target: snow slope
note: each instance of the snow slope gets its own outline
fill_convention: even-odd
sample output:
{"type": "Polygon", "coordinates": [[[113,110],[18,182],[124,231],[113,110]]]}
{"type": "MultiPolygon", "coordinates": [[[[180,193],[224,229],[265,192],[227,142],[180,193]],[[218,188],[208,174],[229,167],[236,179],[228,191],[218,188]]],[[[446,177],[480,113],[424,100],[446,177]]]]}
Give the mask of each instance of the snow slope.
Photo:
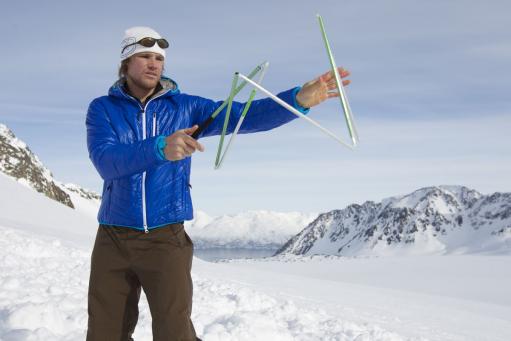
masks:
{"type": "MultiPolygon", "coordinates": [[[[55,237],[72,242],[76,245],[85,249],[89,249],[94,238],[97,228],[96,216],[91,212],[89,207],[73,209],[47,197],[47,196],[19,183],[12,178],[0,172],[0,226],[15,228],[40,235],[55,237]]],[[[80,200],[76,202],[80,205],[80,200]]]]}
{"type": "MultiPolygon", "coordinates": [[[[484,340],[511,341],[511,299],[508,293],[511,282],[511,256],[464,255],[392,258],[286,257],[216,263],[203,262],[195,257],[192,272],[194,283],[194,308],[192,316],[198,335],[206,341],[281,340],[347,340],[352,341],[397,340],[484,340]]],[[[0,174],[0,335],[0,340],[83,340],[86,332],[87,316],[86,308],[90,253],[97,225],[95,218],[78,209],[73,210],[0,174]]],[[[149,308],[142,297],[141,314],[135,335],[137,341],[152,340],[149,308]]]]}
{"type": "MultiPolygon", "coordinates": [[[[2,288],[0,295],[0,340],[84,340],[86,331],[87,319],[86,304],[90,253],[66,245],[55,238],[42,237],[13,229],[0,227],[0,231],[4,237],[0,242],[0,284],[2,288]]],[[[200,270],[194,270],[194,311],[192,316],[198,334],[205,340],[312,340],[407,340],[397,334],[389,332],[380,327],[353,323],[339,319],[335,316],[315,307],[297,305],[291,300],[269,295],[227,278],[212,278],[202,275],[200,270]]],[[[150,314],[144,297],[141,303],[141,316],[134,336],[136,340],[152,340],[150,314]]],[[[219,266],[194,259],[195,265],[212,270],[211,266],[219,266]]],[[[230,270],[223,275],[231,275],[230,270]]]]}
{"type": "MultiPolygon", "coordinates": [[[[511,340],[511,297],[508,292],[511,282],[511,256],[462,255],[458,256],[372,257],[353,258],[330,256],[285,256],[256,260],[232,260],[224,271],[231,271],[245,285],[252,285],[262,292],[278,294],[292,299],[297,303],[316,305],[343,320],[384,326],[386,330],[396,332],[403,336],[415,338],[425,337],[430,340],[511,340]]],[[[211,269],[201,269],[211,276],[224,272],[217,268],[211,269]]]]}
{"type": "MultiPolygon", "coordinates": [[[[509,340],[511,336],[511,304],[507,289],[511,284],[511,257],[455,256],[431,257],[349,259],[313,257],[309,258],[210,263],[195,259],[192,272],[194,281],[194,308],[192,316],[197,332],[205,341],[254,340],[349,340],[356,341],[393,340],[509,340]]],[[[0,340],[83,340],[87,321],[86,300],[90,254],[56,238],[49,238],[11,228],[0,227],[3,237],[0,241],[0,340]]],[[[150,313],[144,297],[141,303],[141,315],[135,335],[135,340],[151,340],[150,313]]]]}
{"type": "MultiPolygon", "coordinates": [[[[0,174],[0,275],[0,340],[83,340],[86,332],[87,316],[86,306],[90,255],[97,223],[87,210],[69,208],[17,182],[10,177],[0,174]]],[[[195,287],[193,319],[198,333],[205,340],[322,340],[343,338],[351,341],[363,332],[371,336],[361,340],[375,340],[404,339],[377,326],[363,326],[340,320],[318,308],[296,306],[292,301],[269,295],[236,283],[228,278],[212,279],[194,270],[193,275],[195,287]]],[[[150,313],[144,297],[141,303],[141,315],[135,336],[136,340],[151,340],[150,313]]],[[[195,264],[210,264],[194,259],[195,264]]]]}

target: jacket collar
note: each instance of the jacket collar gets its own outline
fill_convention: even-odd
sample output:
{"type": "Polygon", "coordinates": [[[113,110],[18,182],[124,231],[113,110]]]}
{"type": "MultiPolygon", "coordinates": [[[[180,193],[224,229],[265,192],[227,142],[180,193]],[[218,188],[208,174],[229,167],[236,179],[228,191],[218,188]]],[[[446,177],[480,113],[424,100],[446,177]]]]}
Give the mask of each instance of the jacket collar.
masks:
{"type": "MultiPolygon", "coordinates": [[[[151,97],[162,96],[169,96],[179,94],[180,92],[179,88],[176,82],[170,78],[162,76],[160,80],[160,90],[155,94],[151,97]]],[[[125,78],[121,78],[114,83],[110,88],[108,92],[109,96],[124,98],[128,95],[125,86],[126,81],[125,78]]]]}

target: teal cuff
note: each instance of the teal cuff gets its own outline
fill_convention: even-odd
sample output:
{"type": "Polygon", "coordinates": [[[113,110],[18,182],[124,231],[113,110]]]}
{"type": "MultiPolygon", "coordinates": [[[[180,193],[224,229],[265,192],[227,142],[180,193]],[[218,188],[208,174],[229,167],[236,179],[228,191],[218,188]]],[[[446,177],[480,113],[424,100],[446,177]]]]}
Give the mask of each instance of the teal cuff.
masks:
{"type": "Polygon", "coordinates": [[[166,160],[164,152],[164,150],[167,144],[166,141],[165,136],[161,135],[157,137],[155,147],[156,145],[156,153],[159,159],[162,160],[166,160]]]}
{"type": "Polygon", "coordinates": [[[298,93],[301,89],[301,87],[297,87],[292,91],[293,104],[296,109],[305,115],[309,113],[310,109],[311,108],[306,108],[299,105],[296,99],[297,92],[298,93]]]}

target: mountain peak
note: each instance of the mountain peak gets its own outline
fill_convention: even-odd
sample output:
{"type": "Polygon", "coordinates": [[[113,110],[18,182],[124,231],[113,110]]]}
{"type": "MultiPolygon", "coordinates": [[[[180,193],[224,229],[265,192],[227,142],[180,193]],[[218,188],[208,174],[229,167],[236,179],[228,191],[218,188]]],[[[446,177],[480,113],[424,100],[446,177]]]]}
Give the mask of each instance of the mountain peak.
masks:
{"type": "Polygon", "coordinates": [[[14,133],[4,124],[0,124],[0,171],[7,175],[45,195],[70,207],[74,208],[73,204],[68,194],[56,184],[51,173],[25,143],[16,137],[14,133]]]}
{"type": "Polygon", "coordinates": [[[387,198],[382,201],[382,205],[397,208],[407,208],[417,210],[422,210],[431,209],[446,214],[452,213],[463,208],[470,208],[483,194],[464,186],[454,185],[442,185],[440,186],[433,186],[421,188],[411,193],[405,195],[387,198]]]}
{"type": "Polygon", "coordinates": [[[321,254],[340,255],[378,255],[412,253],[419,254],[459,252],[510,252],[511,230],[511,193],[497,193],[487,196],[463,186],[444,185],[421,188],[409,194],[387,198],[380,203],[367,202],[362,205],[350,205],[341,210],[335,210],[322,214],[297,235],[287,242],[277,253],[285,253],[299,255],[321,254]]]}

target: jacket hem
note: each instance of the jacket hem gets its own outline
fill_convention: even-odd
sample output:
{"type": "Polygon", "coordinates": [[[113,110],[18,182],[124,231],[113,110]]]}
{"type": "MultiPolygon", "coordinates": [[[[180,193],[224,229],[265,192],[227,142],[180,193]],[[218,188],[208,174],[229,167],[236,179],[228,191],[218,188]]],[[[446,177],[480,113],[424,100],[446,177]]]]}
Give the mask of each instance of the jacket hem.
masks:
{"type": "MultiPolygon", "coordinates": [[[[136,230],[141,231],[145,231],[144,227],[131,226],[127,225],[115,224],[103,222],[99,221],[100,226],[101,225],[118,227],[127,228],[136,230]]],[[[168,222],[167,222],[163,224],[149,227],[148,228],[149,231],[155,229],[163,227],[170,224],[184,223],[184,220],[178,220],[180,221],[168,222]]]]}

